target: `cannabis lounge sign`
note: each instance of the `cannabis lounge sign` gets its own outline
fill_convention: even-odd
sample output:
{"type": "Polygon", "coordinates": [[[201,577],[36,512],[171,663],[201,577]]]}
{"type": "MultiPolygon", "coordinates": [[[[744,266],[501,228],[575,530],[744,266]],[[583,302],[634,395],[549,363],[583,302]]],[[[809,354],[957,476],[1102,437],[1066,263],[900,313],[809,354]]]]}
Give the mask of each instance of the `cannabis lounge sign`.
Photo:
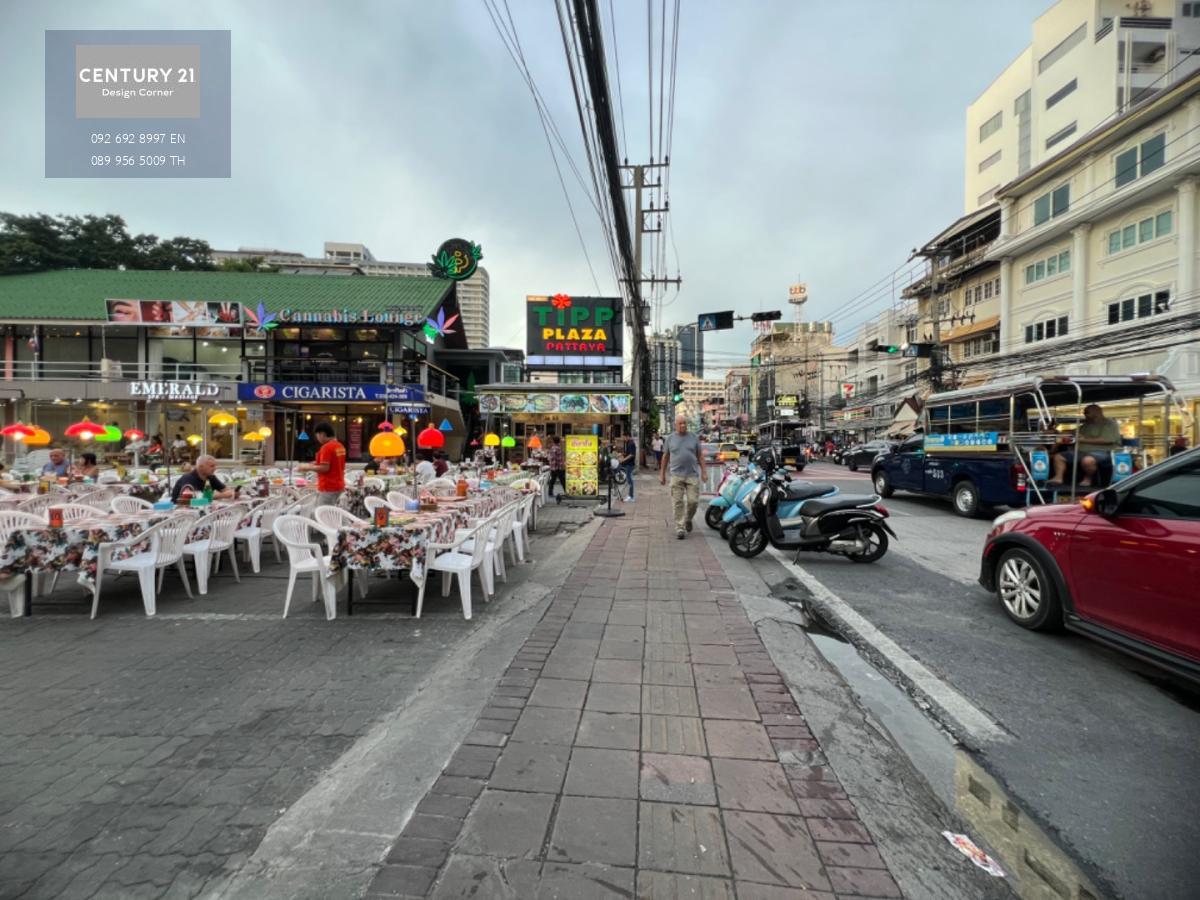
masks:
{"type": "Polygon", "coordinates": [[[573,297],[561,293],[553,296],[527,296],[527,354],[532,357],[563,356],[621,357],[623,332],[621,298],[573,297]]]}

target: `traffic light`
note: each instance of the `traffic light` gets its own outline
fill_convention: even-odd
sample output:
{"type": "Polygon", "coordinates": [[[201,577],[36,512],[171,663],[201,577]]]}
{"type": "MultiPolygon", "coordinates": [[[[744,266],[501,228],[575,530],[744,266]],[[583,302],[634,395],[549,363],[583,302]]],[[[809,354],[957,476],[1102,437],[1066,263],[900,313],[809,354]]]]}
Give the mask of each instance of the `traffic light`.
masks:
{"type": "Polygon", "coordinates": [[[919,343],[910,343],[903,346],[903,356],[906,358],[932,358],[935,345],[932,343],[923,342],[919,343]]]}
{"type": "Polygon", "coordinates": [[[681,379],[675,379],[673,382],[673,392],[672,401],[675,403],[679,403],[683,401],[683,383],[681,379]]]}
{"type": "Polygon", "coordinates": [[[871,340],[867,346],[867,350],[875,352],[881,352],[891,354],[895,354],[901,352],[901,346],[893,344],[884,344],[877,340],[871,340]]]}
{"type": "Polygon", "coordinates": [[[773,311],[757,312],[752,314],[751,319],[752,322],[761,322],[778,320],[782,318],[782,312],[778,310],[773,311]]]}

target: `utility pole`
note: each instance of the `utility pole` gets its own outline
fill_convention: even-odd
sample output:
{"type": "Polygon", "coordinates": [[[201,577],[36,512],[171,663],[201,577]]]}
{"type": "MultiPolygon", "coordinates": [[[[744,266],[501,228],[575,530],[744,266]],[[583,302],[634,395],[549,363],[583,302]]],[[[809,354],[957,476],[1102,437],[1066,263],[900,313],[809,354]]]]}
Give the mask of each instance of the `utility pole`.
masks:
{"type": "MultiPolygon", "coordinates": [[[[643,277],[643,238],[644,234],[661,232],[661,219],[656,227],[647,227],[645,219],[647,212],[662,214],[669,212],[669,202],[659,209],[646,210],[643,198],[643,190],[662,186],[660,179],[651,184],[646,181],[647,170],[668,168],[669,159],[661,163],[656,163],[620,166],[621,171],[632,171],[632,183],[621,187],[635,192],[634,236],[633,245],[635,269],[639,284],[630,286],[630,292],[636,299],[641,297],[640,285],[681,284],[681,278],[669,278],[643,277]]],[[[644,371],[641,364],[641,354],[635,353],[631,375],[633,402],[632,436],[640,454],[642,450],[642,428],[643,424],[642,399],[650,395],[649,374],[649,365],[644,371]]]]}

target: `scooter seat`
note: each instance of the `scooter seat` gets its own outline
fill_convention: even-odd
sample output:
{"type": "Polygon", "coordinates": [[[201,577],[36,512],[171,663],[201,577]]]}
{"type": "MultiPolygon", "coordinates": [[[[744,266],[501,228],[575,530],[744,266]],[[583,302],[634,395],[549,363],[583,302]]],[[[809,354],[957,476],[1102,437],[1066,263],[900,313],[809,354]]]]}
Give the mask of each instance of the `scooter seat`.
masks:
{"type": "Polygon", "coordinates": [[[835,492],[836,488],[833,484],[820,484],[797,482],[793,482],[786,485],[786,499],[791,500],[800,500],[819,497],[835,492]]]}
{"type": "Polygon", "coordinates": [[[835,510],[850,509],[873,505],[879,501],[879,497],[874,495],[844,495],[826,500],[813,499],[806,503],[803,508],[803,515],[807,517],[816,516],[835,510]]]}

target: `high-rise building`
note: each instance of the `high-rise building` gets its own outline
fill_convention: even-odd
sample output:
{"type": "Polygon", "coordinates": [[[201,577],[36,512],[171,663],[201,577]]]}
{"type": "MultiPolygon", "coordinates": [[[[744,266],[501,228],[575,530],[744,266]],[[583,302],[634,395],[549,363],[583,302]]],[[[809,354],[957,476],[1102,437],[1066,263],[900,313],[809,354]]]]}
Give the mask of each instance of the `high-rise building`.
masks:
{"type": "MultiPolygon", "coordinates": [[[[363,243],[325,242],[322,258],[309,257],[297,252],[271,249],[240,248],[235,251],[214,250],[211,255],[214,262],[260,258],[265,265],[272,266],[287,274],[302,274],[431,277],[426,263],[391,262],[379,260],[363,243]]],[[[490,280],[487,270],[480,266],[471,277],[458,283],[456,291],[465,335],[471,348],[480,349],[490,346],[490,280]]]]}
{"type": "Polygon", "coordinates": [[[997,189],[1062,151],[1152,94],[1181,81],[1200,68],[1200,5],[1172,0],[1060,0],[1033,22],[1032,41],[967,109],[966,124],[965,211],[969,213],[990,203],[997,189]]]}
{"type": "Polygon", "coordinates": [[[669,334],[655,334],[647,340],[651,362],[651,394],[659,400],[661,406],[668,401],[673,390],[673,381],[678,377],[680,370],[681,346],[679,341],[669,334]]]}
{"type": "Polygon", "coordinates": [[[670,333],[680,343],[680,371],[685,372],[697,378],[703,378],[704,370],[703,332],[699,331],[698,322],[694,322],[675,326],[670,333]]]}

